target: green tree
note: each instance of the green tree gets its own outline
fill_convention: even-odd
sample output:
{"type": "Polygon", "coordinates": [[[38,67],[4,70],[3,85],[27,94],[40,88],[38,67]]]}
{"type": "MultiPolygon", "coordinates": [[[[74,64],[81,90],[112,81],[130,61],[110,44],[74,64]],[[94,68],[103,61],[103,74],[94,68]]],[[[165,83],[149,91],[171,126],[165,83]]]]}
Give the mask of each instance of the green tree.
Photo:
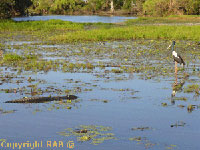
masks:
{"type": "Polygon", "coordinates": [[[144,4],[146,0],[136,0],[136,4],[137,14],[141,14],[142,16],[143,12],[143,4],[144,4]]]}
{"type": "Polygon", "coordinates": [[[168,14],[168,12],[170,5],[170,0],[148,0],[146,1],[145,2],[143,6],[144,12],[144,13],[152,16],[164,16],[168,14]]]}
{"type": "Polygon", "coordinates": [[[37,12],[35,13],[46,14],[47,14],[52,6],[54,2],[54,0],[33,0],[33,5],[31,10],[30,8],[30,12],[35,11],[37,12]]]}
{"type": "Polygon", "coordinates": [[[16,15],[25,15],[27,9],[31,4],[32,6],[32,4],[31,0],[0,0],[0,18],[9,18],[16,15]]]}
{"type": "Polygon", "coordinates": [[[76,4],[75,6],[76,3],[75,0],[55,0],[55,1],[52,6],[51,10],[54,11],[58,12],[62,14],[66,12],[67,11],[74,11],[75,9],[76,4]]]}
{"type": "Polygon", "coordinates": [[[177,0],[176,3],[176,4],[178,7],[183,9],[184,11],[184,13],[189,14],[199,14],[200,4],[200,0],[177,0]]]}
{"type": "Polygon", "coordinates": [[[171,14],[175,15],[176,14],[188,14],[186,15],[195,14],[199,14],[200,2],[200,0],[146,0],[143,6],[144,10],[144,13],[153,16],[163,16],[171,14]]]}
{"type": "Polygon", "coordinates": [[[14,8],[15,12],[19,14],[20,15],[25,15],[26,13],[27,8],[33,4],[31,0],[15,0],[15,3],[14,8]]]}
{"type": "Polygon", "coordinates": [[[52,13],[55,14],[64,14],[78,10],[79,10],[84,6],[85,2],[82,0],[33,0],[33,5],[30,9],[30,11],[38,13],[39,11],[42,14],[52,13]]]}
{"type": "Polygon", "coordinates": [[[14,7],[13,9],[15,2],[14,0],[1,0],[0,3],[0,19],[7,18],[11,17],[13,12],[14,12],[14,7]]]}
{"type": "Polygon", "coordinates": [[[136,0],[124,0],[123,7],[125,9],[131,10],[134,5],[136,4],[136,0]]]}
{"type": "Polygon", "coordinates": [[[87,5],[87,11],[96,12],[101,10],[105,11],[109,9],[109,1],[107,0],[88,0],[87,5]]]}

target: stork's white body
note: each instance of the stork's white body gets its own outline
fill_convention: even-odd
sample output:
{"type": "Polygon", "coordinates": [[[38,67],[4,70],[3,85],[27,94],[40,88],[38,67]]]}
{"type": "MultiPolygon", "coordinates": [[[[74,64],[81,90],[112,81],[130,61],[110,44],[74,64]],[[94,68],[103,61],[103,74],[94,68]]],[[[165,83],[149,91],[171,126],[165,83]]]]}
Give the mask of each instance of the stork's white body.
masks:
{"type": "Polygon", "coordinates": [[[172,54],[174,57],[178,57],[179,58],[176,52],[174,51],[173,50],[172,54]]]}

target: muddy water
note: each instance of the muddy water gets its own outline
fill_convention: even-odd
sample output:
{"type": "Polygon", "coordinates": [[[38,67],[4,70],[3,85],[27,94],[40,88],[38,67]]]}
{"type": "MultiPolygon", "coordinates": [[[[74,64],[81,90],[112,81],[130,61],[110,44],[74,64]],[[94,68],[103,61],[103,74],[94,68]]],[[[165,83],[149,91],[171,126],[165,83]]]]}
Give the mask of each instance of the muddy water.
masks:
{"type": "MultiPolygon", "coordinates": [[[[157,43],[151,46],[147,46],[143,43],[138,42],[134,44],[129,40],[124,42],[113,42],[98,46],[104,53],[98,52],[97,46],[92,43],[87,43],[79,45],[59,45],[56,51],[57,55],[52,57],[52,49],[48,49],[49,45],[46,50],[44,45],[32,45],[33,51],[38,50],[41,54],[41,59],[49,59],[54,58],[77,62],[78,61],[86,62],[86,60],[97,66],[92,70],[82,70],[63,72],[62,70],[32,73],[31,71],[24,71],[20,74],[11,67],[1,67],[1,75],[2,85],[0,85],[1,92],[0,97],[1,108],[0,115],[0,128],[1,138],[6,140],[3,144],[16,142],[23,143],[33,143],[36,141],[44,143],[40,147],[34,149],[48,149],[47,144],[48,141],[60,141],[64,142],[64,149],[67,149],[67,141],[73,141],[76,149],[109,149],[165,149],[199,149],[200,147],[198,143],[200,135],[199,106],[199,98],[194,92],[190,93],[183,92],[187,86],[195,83],[199,84],[199,72],[193,71],[195,63],[196,70],[198,70],[199,60],[193,60],[193,64],[189,63],[185,70],[190,75],[188,79],[183,79],[183,72],[179,71],[178,78],[178,83],[185,81],[182,90],[177,91],[175,98],[171,96],[173,90],[174,76],[173,72],[169,69],[167,74],[161,75],[159,70],[152,72],[150,78],[148,74],[139,69],[139,73],[133,72],[114,73],[107,70],[120,69],[116,65],[129,66],[135,64],[143,67],[142,60],[155,66],[165,66],[169,65],[173,69],[173,60],[171,63],[165,60],[159,60],[160,56],[164,57],[168,55],[164,52],[159,55],[149,55],[144,58],[145,54],[136,56],[138,53],[149,52],[148,49],[156,49],[157,43]],[[97,145],[93,145],[90,140],[79,142],[76,135],[66,136],[58,134],[68,128],[76,129],[78,125],[95,125],[99,126],[112,127],[110,132],[114,134],[115,139],[106,140],[97,145]],[[38,92],[35,96],[61,95],[65,94],[67,90],[71,94],[77,95],[78,99],[69,103],[59,102],[54,102],[38,104],[8,104],[3,102],[24,97],[30,97],[34,90],[38,92]],[[90,52],[87,56],[84,53],[79,56],[73,55],[78,51],[85,51],[88,49],[95,51],[95,53],[90,52]],[[123,49],[128,47],[134,55],[124,60],[126,55],[123,49]],[[109,66],[104,68],[99,67],[96,60],[100,61],[109,66]],[[191,104],[195,105],[193,111],[188,111],[187,107],[191,104]],[[120,54],[113,58],[108,50],[114,50],[113,53],[120,54]],[[16,92],[6,92],[5,89],[13,89],[16,88],[16,92]],[[27,81],[30,76],[33,81],[27,81]],[[179,100],[184,97],[186,100],[179,100]],[[87,60],[90,55],[91,59],[87,60]],[[112,67],[113,63],[116,66],[112,67]]],[[[14,50],[18,52],[23,52],[23,47],[14,50]]],[[[189,60],[190,56],[185,52],[186,55],[189,60]]],[[[57,149],[55,145],[53,149],[57,149]]]]}

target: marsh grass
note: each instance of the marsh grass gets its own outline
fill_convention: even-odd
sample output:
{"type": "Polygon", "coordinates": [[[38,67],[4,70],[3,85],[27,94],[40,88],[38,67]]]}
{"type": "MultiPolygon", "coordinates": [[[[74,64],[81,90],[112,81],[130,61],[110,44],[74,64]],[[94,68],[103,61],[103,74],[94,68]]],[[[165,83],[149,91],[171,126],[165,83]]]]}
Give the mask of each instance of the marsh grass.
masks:
{"type": "Polygon", "coordinates": [[[75,30],[80,30],[84,28],[83,24],[79,24],[67,21],[56,20],[40,21],[29,21],[17,22],[10,20],[2,20],[0,23],[0,30],[3,31],[34,31],[49,32],[58,30],[61,31],[66,31],[70,30],[74,31],[75,30]]]}
{"type": "Polygon", "coordinates": [[[12,61],[22,61],[23,59],[23,57],[19,55],[15,54],[5,54],[3,58],[3,60],[7,62],[12,61]]]}
{"type": "MultiPolygon", "coordinates": [[[[200,26],[198,25],[189,26],[185,25],[153,25],[150,23],[155,22],[161,23],[164,22],[175,22],[181,20],[180,18],[176,20],[173,16],[173,19],[169,19],[167,18],[141,18],[127,22],[126,25],[122,25],[99,23],[73,23],[71,22],[58,20],[40,21],[17,22],[9,20],[4,20],[0,22],[0,31],[1,29],[0,37],[6,36],[9,38],[15,35],[19,37],[20,33],[23,37],[27,37],[32,38],[37,37],[37,40],[50,41],[55,43],[68,42],[93,41],[108,41],[121,40],[144,39],[150,39],[185,40],[200,40],[200,26]],[[139,22],[143,25],[136,25],[130,22],[139,22]]],[[[195,17],[191,17],[191,22],[195,20],[195,17]]],[[[186,18],[183,22],[190,17],[186,17],[186,18]]],[[[198,16],[196,20],[200,20],[198,16]]]]}
{"type": "Polygon", "coordinates": [[[162,17],[140,17],[137,19],[130,19],[126,21],[126,25],[133,25],[140,24],[138,25],[144,24],[142,25],[147,24],[145,25],[150,24],[177,24],[194,23],[200,23],[200,16],[190,15],[186,15],[178,16],[172,15],[174,16],[162,17]]]}
{"type": "Polygon", "coordinates": [[[68,42],[87,41],[107,41],[111,40],[111,41],[116,40],[120,40],[141,39],[165,39],[170,40],[174,39],[179,40],[199,40],[200,30],[200,26],[196,25],[197,26],[166,26],[168,25],[162,26],[155,26],[151,25],[153,26],[136,26],[118,27],[106,29],[105,28],[101,29],[95,29],[84,31],[86,30],[71,32],[73,33],[69,33],[58,35],[56,35],[52,37],[49,37],[49,40],[58,41],[68,42]]]}
{"type": "Polygon", "coordinates": [[[26,55],[22,56],[15,53],[8,53],[4,55],[3,60],[3,61],[8,62],[13,62],[27,60],[36,60],[37,58],[37,56],[35,55],[26,55]]]}

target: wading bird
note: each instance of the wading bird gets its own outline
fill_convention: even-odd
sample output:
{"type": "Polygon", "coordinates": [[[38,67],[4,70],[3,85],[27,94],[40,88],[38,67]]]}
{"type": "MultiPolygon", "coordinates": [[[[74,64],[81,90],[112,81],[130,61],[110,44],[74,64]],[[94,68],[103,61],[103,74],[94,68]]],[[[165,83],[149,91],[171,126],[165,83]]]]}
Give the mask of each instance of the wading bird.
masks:
{"type": "Polygon", "coordinates": [[[168,48],[168,50],[171,46],[172,48],[172,55],[175,62],[175,74],[176,80],[175,84],[177,84],[177,70],[178,72],[177,63],[178,63],[183,66],[181,67],[184,67],[185,63],[181,56],[179,56],[181,55],[176,52],[174,46],[175,48],[175,41],[172,41],[172,43],[168,48]]]}
{"type": "Polygon", "coordinates": [[[172,45],[169,46],[169,48],[172,47],[172,54],[174,61],[178,63],[183,66],[185,65],[185,63],[180,55],[181,54],[179,54],[174,50],[175,42],[176,41],[172,41],[172,45]]]}

